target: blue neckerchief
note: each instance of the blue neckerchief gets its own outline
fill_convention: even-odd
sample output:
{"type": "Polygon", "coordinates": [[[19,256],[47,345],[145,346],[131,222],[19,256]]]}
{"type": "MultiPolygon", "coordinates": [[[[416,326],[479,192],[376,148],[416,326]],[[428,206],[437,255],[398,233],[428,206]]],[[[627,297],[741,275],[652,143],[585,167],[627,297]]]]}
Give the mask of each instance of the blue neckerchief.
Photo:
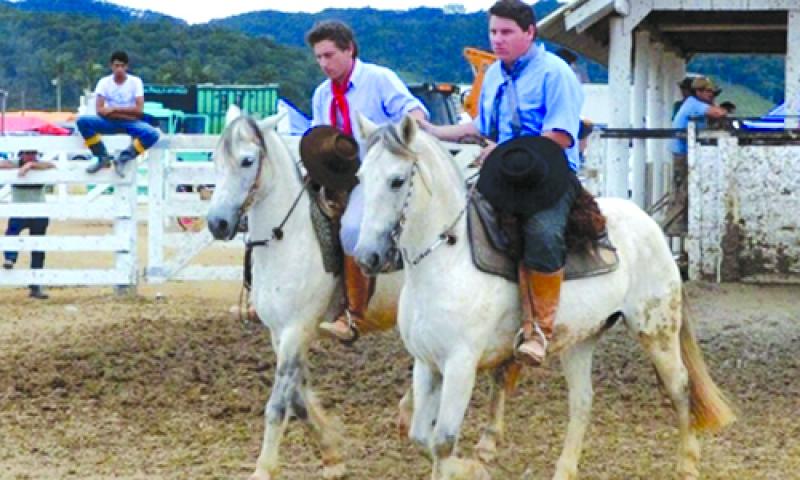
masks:
{"type": "Polygon", "coordinates": [[[511,129],[513,138],[518,137],[521,130],[521,126],[518,97],[514,83],[520,76],[522,72],[536,55],[538,48],[535,43],[532,43],[527,52],[517,59],[509,70],[502,61],[500,67],[504,80],[498,88],[494,100],[490,120],[489,138],[496,142],[499,137],[499,125],[500,109],[503,97],[507,88],[509,91],[509,106],[512,113],[511,129]]]}

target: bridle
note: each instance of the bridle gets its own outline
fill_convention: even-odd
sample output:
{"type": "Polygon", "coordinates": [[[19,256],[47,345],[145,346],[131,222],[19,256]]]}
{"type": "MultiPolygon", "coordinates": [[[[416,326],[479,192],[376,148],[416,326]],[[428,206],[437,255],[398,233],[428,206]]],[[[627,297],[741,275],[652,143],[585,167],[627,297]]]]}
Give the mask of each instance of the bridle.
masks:
{"type": "MultiPolygon", "coordinates": [[[[267,153],[266,142],[260,129],[252,118],[246,117],[246,121],[250,123],[251,128],[254,130],[258,147],[257,168],[257,172],[254,180],[249,189],[244,201],[238,210],[239,223],[249,208],[255,203],[256,194],[261,187],[262,178],[262,174],[267,153]]],[[[269,238],[261,240],[253,240],[245,239],[245,246],[249,249],[259,246],[267,247],[270,242],[277,240],[282,240],[284,235],[283,228],[294,211],[306,189],[308,180],[306,179],[288,211],[278,226],[272,229],[272,233],[269,238]]],[[[236,228],[238,230],[238,222],[236,228]]]]}
{"type": "MultiPolygon", "coordinates": [[[[441,245],[446,244],[451,247],[457,243],[458,238],[454,231],[455,227],[466,212],[477,183],[476,181],[469,189],[466,198],[465,206],[459,212],[453,221],[448,225],[444,229],[428,247],[413,258],[409,258],[407,250],[399,247],[399,239],[403,233],[414,185],[413,181],[416,174],[419,169],[418,164],[418,155],[415,153],[412,160],[412,167],[410,176],[408,189],[397,221],[390,233],[393,249],[400,252],[404,265],[411,267],[415,267],[441,245]]],[[[470,179],[479,174],[475,173],[470,179]]]]}

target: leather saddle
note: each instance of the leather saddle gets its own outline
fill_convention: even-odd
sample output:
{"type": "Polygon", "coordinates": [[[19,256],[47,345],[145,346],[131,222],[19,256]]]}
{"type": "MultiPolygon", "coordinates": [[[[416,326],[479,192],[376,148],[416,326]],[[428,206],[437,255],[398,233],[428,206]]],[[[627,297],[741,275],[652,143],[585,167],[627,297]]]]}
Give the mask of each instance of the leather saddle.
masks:
{"type": "MultiPolygon", "coordinates": [[[[501,276],[513,282],[518,282],[517,266],[522,257],[522,238],[521,225],[516,217],[500,213],[476,190],[473,195],[468,208],[467,221],[473,262],[478,269],[486,273],[501,276]]],[[[565,270],[565,279],[570,280],[595,276],[612,272],[618,268],[619,260],[616,249],[611,243],[605,229],[605,219],[590,193],[582,189],[573,206],[567,225],[566,238],[568,252],[565,270]]]]}

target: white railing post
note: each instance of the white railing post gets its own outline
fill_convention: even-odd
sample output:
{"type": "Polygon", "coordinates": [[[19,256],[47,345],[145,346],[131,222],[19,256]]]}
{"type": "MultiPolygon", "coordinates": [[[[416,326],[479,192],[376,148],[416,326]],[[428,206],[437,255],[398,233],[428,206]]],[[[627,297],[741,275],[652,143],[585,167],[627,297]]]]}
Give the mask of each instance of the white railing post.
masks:
{"type": "Polygon", "coordinates": [[[164,219],[165,195],[165,186],[168,166],[172,160],[172,150],[159,148],[152,151],[148,158],[148,261],[145,276],[149,283],[163,283],[165,279],[164,251],[165,225],[164,219]]]}
{"type": "Polygon", "coordinates": [[[138,281],[138,253],[137,210],[137,171],[135,162],[131,162],[126,173],[125,183],[117,185],[114,192],[114,203],[122,213],[114,219],[114,232],[117,237],[123,239],[126,249],[115,252],[115,269],[127,279],[127,283],[114,286],[117,294],[135,294],[138,281]]]}

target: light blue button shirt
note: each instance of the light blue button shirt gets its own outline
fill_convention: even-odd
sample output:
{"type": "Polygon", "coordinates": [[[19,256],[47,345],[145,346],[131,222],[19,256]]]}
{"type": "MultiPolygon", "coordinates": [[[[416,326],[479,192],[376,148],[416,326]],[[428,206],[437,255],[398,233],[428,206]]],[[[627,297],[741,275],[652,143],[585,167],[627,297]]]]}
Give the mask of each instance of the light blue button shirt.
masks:
{"type": "MultiPolygon", "coordinates": [[[[354,136],[360,146],[362,159],[364,154],[364,143],[359,136],[356,120],[358,112],[377,125],[399,122],[406,113],[418,108],[429,114],[420,100],[413,96],[407,87],[394,72],[384,67],[356,60],[346,93],[354,136]]],[[[360,226],[363,215],[363,187],[359,184],[351,193],[341,221],[340,236],[344,251],[348,255],[352,255],[356,247],[360,231],[360,226]]],[[[330,125],[330,111],[333,98],[330,78],[317,87],[312,98],[312,126],[323,125],[330,125]]],[[[342,126],[341,113],[337,111],[337,128],[342,126]]]]}
{"type": "MultiPolygon", "coordinates": [[[[427,111],[419,99],[413,96],[407,87],[393,71],[385,67],[363,62],[356,58],[346,94],[354,135],[359,144],[363,143],[358,136],[356,118],[358,112],[377,125],[399,122],[405,114],[417,108],[423,110],[427,116],[427,111]]],[[[316,88],[312,100],[312,126],[330,125],[330,111],[333,98],[330,79],[327,79],[316,88]]],[[[338,128],[342,126],[340,116],[337,120],[338,128]]],[[[337,117],[341,114],[337,111],[337,117]]]]}
{"type": "MultiPolygon", "coordinates": [[[[519,73],[514,82],[519,103],[520,129],[518,136],[539,135],[543,132],[554,130],[568,134],[572,140],[572,146],[565,151],[571,169],[576,172],[579,165],[578,144],[577,140],[584,97],[581,85],[571,68],[561,59],[552,53],[546,51],[543,45],[532,44],[528,52],[517,60],[511,71],[519,73]]],[[[497,61],[488,68],[484,79],[479,102],[479,113],[474,121],[474,125],[482,135],[488,136],[491,130],[492,110],[498,90],[505,81],[501,68],[504,68],[501,61],[497,61]]],[[[501,143],[515,137],[512,129],[512,112],[509,103],[509,92],[507,87],[500,103],[497,142],[501,143]]]]}
{"type": "MultiPolygon", "coordinates": [[[[687,129],[690,117],[703,117],[696,120],[698,128],[706,128],[706,119],[705,115],[710,107],[710,105],[700,100],[694,96],[691,96],[686,98],[674,118],[672,124],[672,128],[677,129],[687,129]]],[[[681,154],[686,155],[688,152],[688,145],[686,140],[675,138],[672,143],[672,152],[676,154],[681,154]]]]}

